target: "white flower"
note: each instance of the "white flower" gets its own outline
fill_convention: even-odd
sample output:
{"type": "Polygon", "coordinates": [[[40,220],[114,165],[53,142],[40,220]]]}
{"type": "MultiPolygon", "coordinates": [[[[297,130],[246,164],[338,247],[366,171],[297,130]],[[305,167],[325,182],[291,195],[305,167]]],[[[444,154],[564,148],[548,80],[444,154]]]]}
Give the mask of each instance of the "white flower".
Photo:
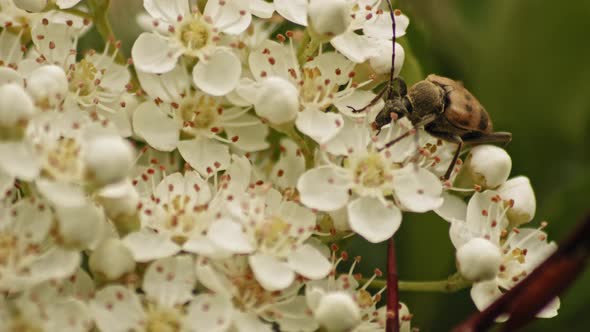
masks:
{"type": "Polygon", "coordinates": [[[48,281],[26,290],[17,297],[0,300],[0,316],[2,320],[0,327],[1,331],[48,331],[53,332],[64,331],[77,332],[90,331],[93,326],[93,320],[86,303],[94,289],[93,281],[83,270],[79,271],[66,279],[48,281]],[[2,317],[5,313],[8,317],[2,317]]]}
{"type": "Polygon", "coordinates": [[[35,203],[31,199],[19,200],[12,206],[0,206],[0,219],[4,222],[0,223],[0,242],[4,243],[0,252],[0,291],[16,292],[30,287],[36,284],[50,279],[66,277],[72,274],[80,263],[80,256],[79,252],[65,249],[56,245],[51,236],[50,231],[53,226],[53,215],[47,203],[39,200],[35,203]]]}
{"type": "MultiPolygon", "coordinates": [[[[480,250],[491,251],[488,244],[493,244],[501,254],[501,263],[495,272],[495,276],[491,280],[474,283],[471,292],[471,296],[479,310],[483,310],[506,290],[512,288],[526,276],[556,249],[556,243],[546,243],[547,235],[539,229],[526,228],[506,230],[508,223],[506,215],[511,206],[511,202],[504,200],[496,191],[488,190],[482,193],[475,193],[467,205],[466,220],[455,220],[451,223],[450,236],[455,247],[463,251],[462,255],[488,255],[480,250]],[[478,238],[487,240],[485,247],[469,245],[478,238]],[[480,252],[467,253],[466,250],[479,250],[480,252]],[[464,248],[466,243],[469,248],[464,248]]],[[[560,302],[556,299],[536,316],[541,317],[552,317],[556,315],[560,302]]],[[[492,271],[487,270],[479,276],[487,278],[492,275],[492,271]]],[[[496,257],[490,260],[495,265],[496,257]]],[[[545,227],[544,222],[540,228],[545,227]]]]}
{"type": "Polygon", "coordinates": [[[178,256],[158,260],[149,265],[145,272],[142,288],[145,293],[145,297],[137,295],[135,291],[119,285],[108,286],[97,292],[95,298],[90,304],[91,312],[100,331],[125,332],[132,329],[138,331],[150,331],[175,328],[192,331],[191,324],[195,323],[181,307],[185,304],[192,302],[187,309],[188,313],[203,306],[197,306],[199,297],[195,298],[192,292],[196,285],[193,259],[188,256],[178,256]]]}
{"type": "Polygon", "coordinates": [[[332,138],[342,129],[343,121],[342,115],[328,111],[331,106],[347,99],[354,95],[357,86],[353,85],[352,78],[352,70],[355,65],[336,52],[327,52],[321,54],[301,67],[297,62],[292,46],[288,46],[271,41],[264,41],[259,48],[251,53],[249,59],[250,70],[255,81],[245,78],[241,80],[240,85],[236,90],[237,94],[254,106],[258,115],[269,120],[272,124],[282,124],[295,120],[295,124],[300,131],[321,144],[325,143],[332,138]]]}
{"type": "Polygon", "coordinates": [[[72,110],[76,109],[88,112],[94,121],[100,122],[107,121],[115,123],[119,129],[122,136],[130,136],[130,124],[126,114],[128,107],[133,105],[131,94],[126,92],[131,76],[127,68],[127,64],[120,64],[115,61],[119,51],[119,47],[115,46],[112,55],[108,55],[112,47],[109,42],[105,46],[103,53],[87,52],[80,61],[76,62],[75,51],[79,30],[66,23],[52,23],[44,19],[41,24],[36,25],[32,30],[33,40],[37,57],[35,62],[31,59],[22,61],[21,66],[27,79],[31,83],[29,87],[30,92],[36,99],[37,105],[43,108],[54,108],[72,110]],[[62,74],[56,68],[61,68],[62,74]]]}
{"type": "Polygon", "coordinates": [[[133,126],[136,133],[143,138],[154,148],[164,151],[171,151],[177,148],[185,160],[204,176],[211,176],[214,172],[227,168],[231,159],[227,143],[245,151],[255,151],[267,148],[268,144],[265,140],[268,129],[260,120],[248,113],[249,108],[230,105],[221,98],[212,96],[191,88],[191,82],[184,70],[179,67],[170,72],[160,75],[138,73],[144,89],[156,102],[145,102],[136,109],[133,116],[133,126]]]}
{"type": "MultiPolygon", "coordinates": [[[[421,167],[416,167],[407,161],[415,152],[413,144],[399,145],[396,149],[405,148],[405,150],[380,149],[390,136],[397,138],[397,134],[385,133],[374,141],[370,137],[370,132],[367,127],[346,121],[344,129],[332,140],[326,144],[326,151],[336,155],[341,155],[346,158],[341,162],[336,163],[324,158],[329,163],[309,170],[300,177],[297,187],[301,196],[301,202],[310,207],[323,211],[334,211],[347,206],[350,226],[356,232],[371,242],[381,242],[391,237],[399,227],[402,219],[400,207],[405,210],[423,212],[438,208],[442,203],[442,186],[436,175],[421,167]],[[393,196],[393,201],[387,198],[393,196]]],[[[395,130],[401,132],[405,130],[397,126],[387,129],[388,132],[395,130]]]]}
{"type": "MultiPolygon", "coordinates": [[[[234,11],[232,6],[219,6],[218,10],[212,10],[216,16],[208,16],[206,8],[204,15],[197,10],[191,11],[187,0],[162,1],[158,0],[144,0],[144,6],[150,15],[155,19],[154,23],[156,27],[161,25],[167,26],[167,30],[156,33],[144,33],[139,36],[132,49],[132,55],[135,65],[139,70],[149,73],[165,73],[174,69],[179,58],[184,55],[198,58],[198,62],[193,69],[193,81],[198,88],[212,95],[218,96],[225,95],[235,88],[241,75],[241,63],[237,55],[229,47],[220,45],[221,36],[217,27],[218,21],[226,18],[227,10],[234,11]]],[[[208,2],[208,7],[218,5],[210,5],[214,2],[208,2]]],[[[243,17],[239,14],[238,19],[243,17]]]]}
{"type": "MultiPolygon", "coordinates": [[[[381,10],[379,6],[380,0],[352,1],[347,2],[343,1],[311,1],[308,7],[307,0],[281,0],[275,2],[276,11],[290,21],[302,25],[307,25],[307,17],[310,16],[312,28],[319,26],[319,33],[332,32],[335,36],[329,41],[336,50],[354,62],[359,63],[371,60],[371,65],[379,74],[388,72],[391,67],[391,41],[393,33],[391,29],[392,24],[390,12],[381,10]],[[327,10],[326,14],[320,15],[319,9],[327,10]],[[360,29],[364,34],[358,34],[360,29]]],[[[396,38],[404,36],[410,20],[397,9],[394,13],[396,26],[395,30],[396,38]]],[[[402,47],[396,43],[396,50],[395,73],[399,74],[403,63],[404,53],[402,47]]]]}
{"type": "Polygon", "coordinates": [[[264,288],[271,291],[285,289],[293,283],[297,274],[309,279],[322,279],[330,272],[330,264],[324,255],[312,245],[306,242],[312,234],[316,225],[316,217],[311,211],[293,202],[284,200],[279,192],[273,189],[257,194],[254,189],[252,193],[242,195],[235,198],[230,207],[233,216],[220,219],[212,224],[207,235],[214,244],[230,252],[238,254],[249,254],[249,262],[255,277],[264,288]]]}
{"type": "MultiPolygon", "coordinates": [[[[306,301],[315,318],[321,322],[323,318],[327,319],[323,324],[335,331],[369,332],[384,331],[386,324],[386,306],[376,307],[381,298],[381,294],[386,290],[386,286],[373,295],[366,290],[376,277],[382,276],[382,272],[378,268],[370,279],[361,286],[353,274],[360,257],[354,260],[348,273],[338,275],[334,273],[322,280],[312,281],[307,282],[305,292],[306,301]],[[332,321],[337,318],[329,319],[321,316],[328,314],[335,316],[339,314],[331,311],[327,306],[330,302],[337,306],[341,305],[350,316],[342,317],[337,321],[332,321]],[[360,319],[356,319],[357,309],[360,319]]],[[[399,313],[400,331],[407,332],[411,331],[410,322],[412,317],[406,305],[400,302],[399,313]]],[[[344,260],[341,256],[337,261],[333,255],[333,270],[336,271],[339,264],[344,260]]]]}
{"type": "MultiPolygon", "coordinates": [[[[199,282],[215,293],[217,298],[225,298],[228,305],[235,304],[231,311],[231,317],[227,321],[232,323],[233,328],[241,332],[272,332],[271,326],[265,322],[276,322],[280,327],[281,331],[316,331],[319,325],[313,320],[303,297],[297,295],[302,285],[300,282],[296,282],[289,288],[279,291],[267,291],[253,276],[253,272],[249,266],[247,256],[232,256],[231,258],[220,260],[214,260],[202,258],[197,259],[196,272],[199,282]]],[[[207,327],[216,318],[212,315],[199,317],[207,322],[207,327]]]]}

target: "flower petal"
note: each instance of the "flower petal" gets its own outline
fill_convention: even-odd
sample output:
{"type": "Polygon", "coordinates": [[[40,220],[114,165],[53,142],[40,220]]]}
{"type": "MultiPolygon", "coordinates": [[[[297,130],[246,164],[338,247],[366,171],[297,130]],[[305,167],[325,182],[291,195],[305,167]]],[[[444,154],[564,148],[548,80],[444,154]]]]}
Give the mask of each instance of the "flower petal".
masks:
{"type": "Polygon", "coordinates": [[[329,112],[323,112],[319,110],[310,108],[307,108],[298,114],[295,124],[300,131],[313,139],[320,144],[324,144],[338,134],[343,127],[344,120],[340,114],[329,112]]]}
{"type": "Polygon", "coordinates": [[[136,109],[133,115],[133,127],[136,134],[143,138],[151,146],[161,151],[172,151],[178,146],[180,126],[175,120],[168,117],[152,102],[144,102],[136,109]]]}
{"type": "Polygon", "coordinates": [[[436,175],[422,168],[414,169],[414,165],[409,165],[395,172],[393,181],[396,199],[397,198],[405,209],[415,212],[426,212],[438,208],[443,204],[442,191],[442,184],[436,175]]]}
{"type": "Polygon", "coordinates": [[[307,0],[275,0],[274,3],[277,12],[286,19],[290,21],[300,25],[307,26],[307,0]]]}
{"type": "Polygon", "coordinates": [[[144,7],[149,14],[155,19],[162,19],[171,23],[176,22],[179,16],[186,18],[191,17],[191,12],[189,6],[189,2],[186,0],[144,0],[143,3],[144,7]]]}
{"type": "Polygon", "coordinates": [[[237,0],[227,0],[222,2],[218,1],[208,1],[205,7],[204,16],[213,18],[213,25],[224,33],[231,34],[239,34],[245,31],[251,23],[252,18],[249,12],[249,1],[237,0]]]}
{"type": "Polygon", "coordinates": [[[232,323],[232,317],[234,309],[230,298],[219,294],[214,295],[210,294],[200,294],[192,301],[188,308],[187,313],[183,322],[184,329],[194,332],[222,332],[227,331],[232,323]]]}
{"type": "Polygon", "coordinates": [[[442,195],[443,200],[443,204],[438,208],[434,210],[440,217],[449,222],[456,220],[460,220],[462,221],[466,219],[467,208],[467,204],[460,198],[445,191],[442,195]]]}
{"type": "Polygon", "coordinates": [[[132,49],[132,56],[135,67],[142,71],[149,73],[164,73],[173,70],[176,65],[178,59],[182,53],[182,51],[173,47],[167,40],[153,33],[142,33],[135,42],[132,49]]]}
{"type": "Polygon", "coordinates": [[[213,223],[208,230],[207,237],[214,243],[221,248],[237,254],[246,254],[251,253],[254,249],[249,239],[243,229],[241,225],[226,218],[225,218],[213,223]]]}
{"type": "Polygon", "coordinates": [[[30,181],[36,178],[39,174],[41,165],[38,157],[30,146],[27,144],[19,142],[8,142],[6,143],[0,143],[0,170],[10,175],[26,181],[30,181]]]}
{"type": "Polygon", "coordinates": [[[86,194],[82,188],[76,184],[64,182],[56,182],[43,179],[40,179],[36,181],[37,188],[44,196],[46,198],[54,204],[59,206],[70,207],[83,206],[86,202],[86,194]]]}
{"type": "Polygon", "coordinates": [[[108,286],[97,292],[95,298],[90,304],[90,308],[98,328],[102,331],[125,332],[131,330],[135,330],[139,331],[143,330],[142,322],[147,318],[139,299],[133,290],[119,285],[108,286]]]}
{"type": "Polygon", "coordinates": [[[297,188],[300,193],[302,203],[309,207],[323,211],[333,211],[345,206],[348,201],[349,196],[348,191],[350,183],[339,175],[337,170],[330,166],[323,166],[309,170],[298,179],[297,188]]]}
{"type": "Polygon", "coordinates": [[[372,243],[376,243],[384,241],[390,238],[397,230],[401,224],[402,216],[401,212],[395,205],[385,206],[379,199],[371,197],[362,197],[355,200],[348,205],[348,212],[351,229],[372,243]]]}
{"type": "Polygon", "coordinates": [[[241,76],[242,67],[240,60],[232,51],[221,48],[217,48],[209,57],[207,61],[200,60],[193,70],[193,81],[198,88],[211,95],[216,96],[221,96],[229,93],[237,86],[241,76]]]}
{"type": "Polygon", "coordinates": [[[172,102],[182,98],[181,95],[190,89],[191,83],[190,78],[186,70],[183,66],[177,66],[172,70],[162,74],[156,74],[143,72],[138,69],[137,74],[142,89],[153,99],[159,98],[165,102],[172,102]]]}
{"type": "Polygon", "coordinates": [[[196,278],[194,270],[194,262],[191,256],[185,255],[160,259],[152,263],[146,270],[144,277],[142,289],[145,291],[148,298],[155,301],[159,305],[171,308],[176,305],[181,305],[189,301],[193,296],[192,292],[196,284],[196,278]]]}
{"type": "Polygon", "coordinates": [[[142,229],[141,231],[128,234],[123,240],[124,244],[129,248],[137,262],[145,262],[174,255],[179,252],[180,252],[181,248],[167,237],[163,234],[159,234],[147,229],[142,229]]]}
{"type": "Polygon", "coordinates": [[[221,170],[226,169],[230,162],[230,158],[229,149],[227,145],[216,142],[212,140],[203,138],[204,139],[197,139],[181,141],[178,144],[178,149],[183,158],[196,170],[202,175],[206,177],[211,175],[215,172],[221,170]]]}
{"type": "MultiPolygon", "coordinates": [[[[372,22],[368,23],[363,26],[363,33],[368,36],[379,39],[392,40],[392,23],[391,16],[389,11],[383,13],[380,15],[374,15],[374,19],[372,22]]],[[[396,38],[400,38],[406,34],[406,30],[409,25],[409,19],[405,14],[395,15],[396,30],[395,28],[396,38]]]]}
{"type": "Polygon", "coordinates": [[[370,57],[377,56],[379,49],[377,39],[372,39],[366,36],[357,35],[357,34],[351,31],[334,37],[331,41],[333,47],[353,62],[361,63],[369,59],[370,57]]]}
{"type": "Polygon", "coordinates": [[[252,14],[260,18],[271,18],[274,11],[274,4],[266,2],[267,1],[261,0],[250,0],[250,10],[252,14]]]}
{"type": "Polygon", "coordinates": [[[289,266],[296,272],[306,278],[314,280],[323,278],[327,276],[331,270],[332,265],[328,259],[324,256],[314,247],[308,244],[304,244],[290,254],[287,259],[289,266]]]}
{"type": "Polygon", "coordinates": [[[249,256],[249,262],[252,269],[257,280],[261,285],[264,288],[269,291],[281,290],[290,286],[295,279],[295,273],[286,262],[279,261],[276,257],[261,253],[256,253],[256,254],[249,256]]]}

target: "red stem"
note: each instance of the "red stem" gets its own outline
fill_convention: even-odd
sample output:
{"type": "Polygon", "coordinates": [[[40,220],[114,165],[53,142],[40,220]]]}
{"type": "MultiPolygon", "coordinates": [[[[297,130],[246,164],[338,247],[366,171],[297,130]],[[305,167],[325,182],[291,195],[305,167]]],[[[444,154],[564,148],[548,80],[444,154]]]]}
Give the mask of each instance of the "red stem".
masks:
{"type": "Polygon", "coordinates": [[[399,332],[400,328],[399,323],[399,301],[398,278],[396,258],[394,237],[392,236],[388,243],[387,264],[387,309],[386,332],[399,332]]]}

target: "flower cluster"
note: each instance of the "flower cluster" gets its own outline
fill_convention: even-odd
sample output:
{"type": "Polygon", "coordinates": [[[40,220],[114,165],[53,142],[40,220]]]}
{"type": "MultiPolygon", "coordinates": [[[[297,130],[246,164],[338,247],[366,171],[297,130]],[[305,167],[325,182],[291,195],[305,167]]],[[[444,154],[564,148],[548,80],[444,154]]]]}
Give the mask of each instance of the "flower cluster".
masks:
{"type": "MultiPolygon", "coordinates": [[[[455,145],[433,136],[403,116],[378,129],[372,124],[385,103],[377,102],[365,112],[354,112],[377,98],[373,88],[388,81],[390,70],[398,76],[404,61],[403,47],[392,42],[392,16],[398,38],[404,36],[410,20],[398,10],[392,14],[381,0],[223,0],[217,1],[145,0],[137,22],[145,29],[133,43],[130,59],[126,59],[105,18],[108,0],[0,0],[0,331],[272,331],[383,331],[389,314],[380,299],[385,288],[369,293],[381,271],[365,281],[353,271],[360,258],[355,258],[348,272],[342,267],[348,256],[334,242],[357,235],[374,244],[391,238],[402,224],[403,214],[434,211],[450,223],[450,239],[456,247],[458,272],[471,283],[474,302],[481,310],[504,291],[512,287],[556,248],[539,228],[519,228],[534,218],[535,198],[527,177],[508,178],[512,162],[504,150],[486,144],[473,148],[462,164],[460,159],[449,181],[441,180],[453,158],[455,145]],[[101,51],[80,49],[78,43],[94,25],[106,41],[101,51]]],[[[401,302],[398,318],[402,331],[409,331],[412,316],[401,302]]],[[[559,304],[558,299],[539,316],[554,316],[559,304]]]]}

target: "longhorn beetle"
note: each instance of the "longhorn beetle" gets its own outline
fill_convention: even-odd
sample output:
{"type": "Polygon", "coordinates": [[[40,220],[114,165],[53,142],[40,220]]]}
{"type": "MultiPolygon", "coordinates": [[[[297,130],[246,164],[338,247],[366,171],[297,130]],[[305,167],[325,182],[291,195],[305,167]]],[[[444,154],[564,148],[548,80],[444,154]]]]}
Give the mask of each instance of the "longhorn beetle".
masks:
{"type": "Polygon", "coordinates": [[[489,115],[479,101],[464,87],[462,83],[448,78],[432,74],[425,79],[416,83],[408,89],[404,80],[400,77],[394,77],[395,49],[396,36],[395,31],[395,17],[400,11],[394,12],[391,0],[387,0],[392,21],[392,53],[390,77],[386,87],[366,106],[360,109],[351,108],[354,113],[362,112],[374,105],[385,95],[385,105],[376,117],[372,125],[373,129],[378,130],[392,121],[405,116],[410,120],[414,128],[387,143],[382,149],[387,148],[404,138],[416,132],[417,128],[423,127],[430,135],[452,143],[456,143],[457,147],[452,160],[443,178],[445,181],[449,179],[464,144],[497,143],[509,143],[512,138],[512,134],[508,132],[494,132],[492,122],[489,115]]]}

